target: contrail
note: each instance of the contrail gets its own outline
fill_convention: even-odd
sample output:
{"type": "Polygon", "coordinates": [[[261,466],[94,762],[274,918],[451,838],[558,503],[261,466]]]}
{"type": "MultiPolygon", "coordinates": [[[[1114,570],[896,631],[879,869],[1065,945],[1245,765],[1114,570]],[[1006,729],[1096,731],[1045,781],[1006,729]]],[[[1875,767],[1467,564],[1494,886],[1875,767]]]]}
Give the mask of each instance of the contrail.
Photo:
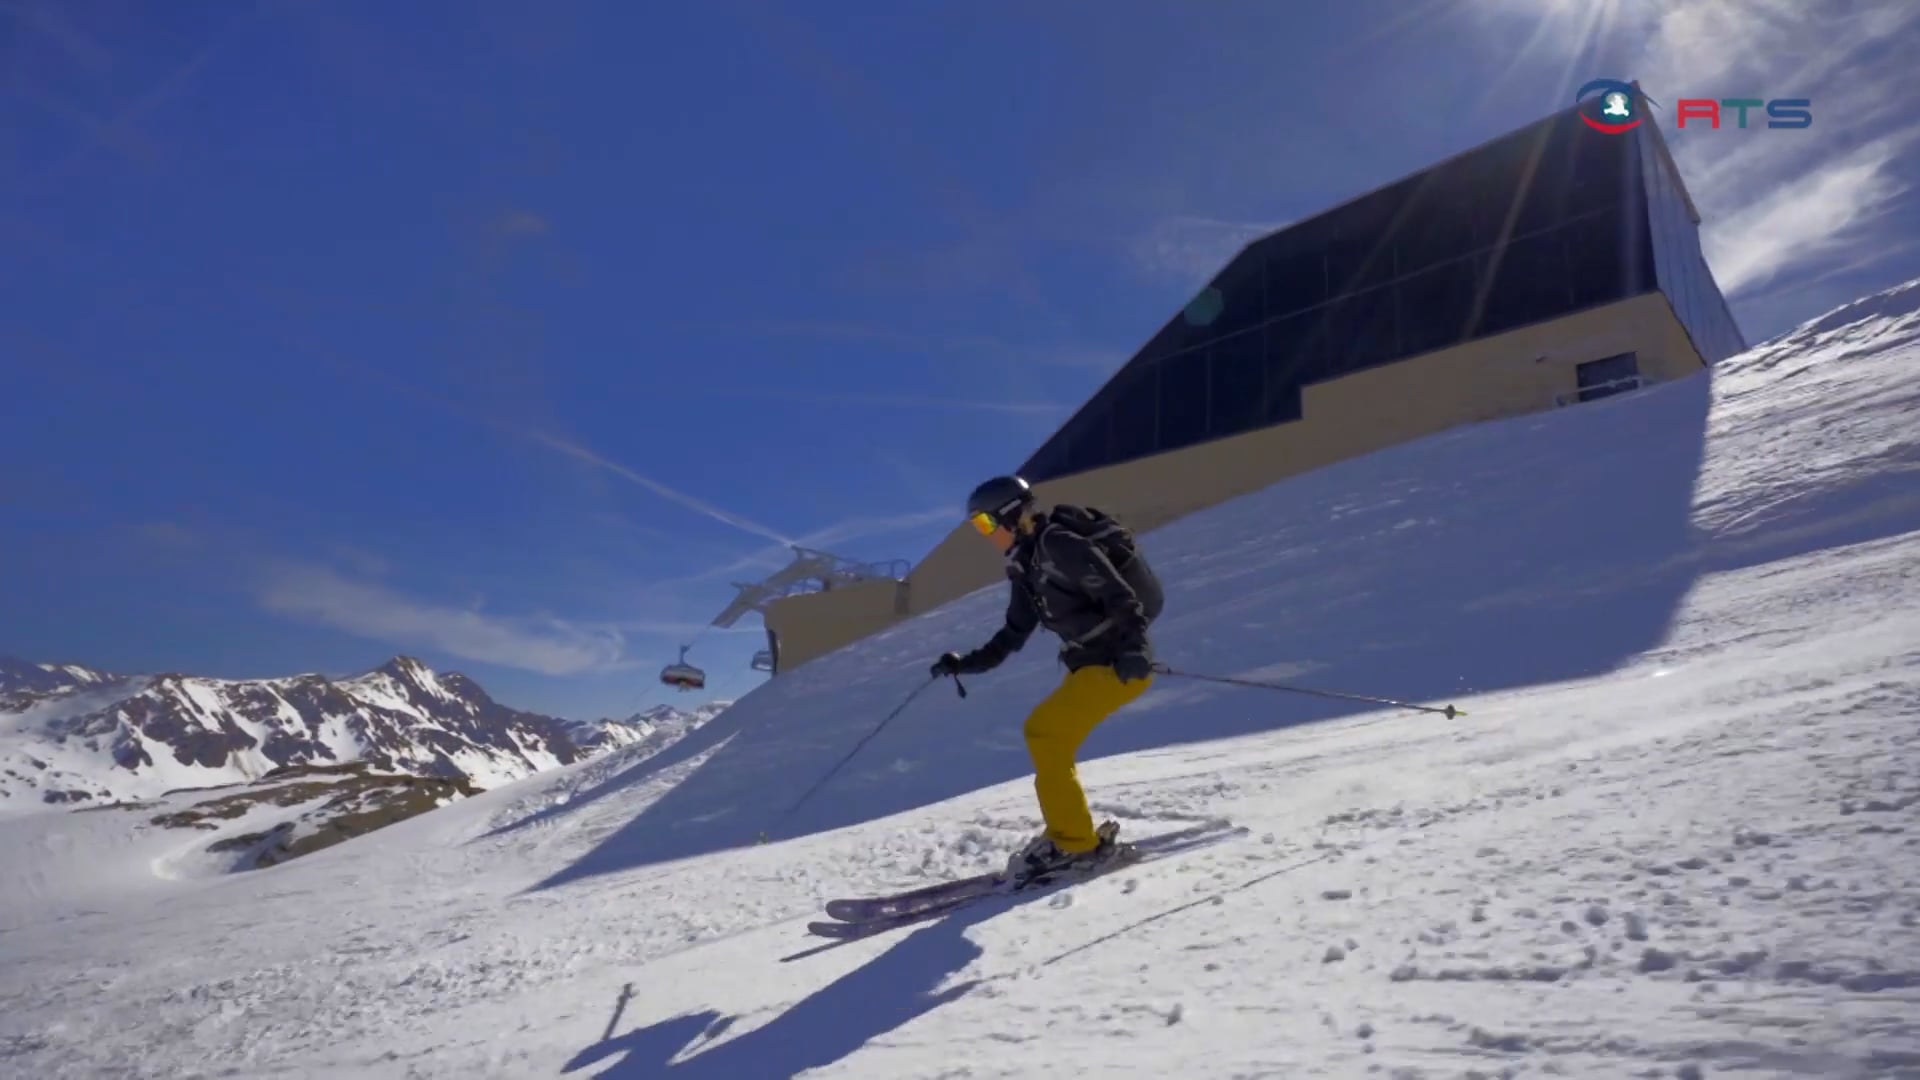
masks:
{"type": "Polygon", "coordinates": [[[841,404],[904,408],[939,408],[1053,416],[1069,414],[1075,406],[1065,403],[1042,401],[990,401],[923,395],[850,393],[818,393],[816,392],[776,390],[743,391],[742,395],[829,404],[841,404]]]}
{"type": "Polygon", "coordinates": [[[577,444],[532,428],[522,427],[478,412],[356,362],[312,341],[298,340],[297,344],[339,368],[349,370],[433,405],[512,436],[533,442],[609,471],[653,492],[719,522],[788,547],[794,542],[776,530],[722,510],[613,461],[577,444]]]}
{"type": "Polygon", "coordinates": [[[616,462],[611,461],[586,448],[540,431],[528,429],[516,433],[584,462],[603,468],[657,494],[721,522],[771,540],[784,546],[791,546],[793,541],[775,530],[722,510],[691,496],[671,488],[616,462]]]}

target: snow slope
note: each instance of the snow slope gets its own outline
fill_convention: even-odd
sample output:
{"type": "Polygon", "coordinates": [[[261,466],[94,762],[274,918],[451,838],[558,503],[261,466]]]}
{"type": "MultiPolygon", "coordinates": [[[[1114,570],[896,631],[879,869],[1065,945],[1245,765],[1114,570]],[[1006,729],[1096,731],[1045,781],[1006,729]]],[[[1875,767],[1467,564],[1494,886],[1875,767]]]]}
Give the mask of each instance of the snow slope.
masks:
{"type": "Polygon", "coordinates": [[[992,589],[768,683],[659,754],[609,756],[521,780],[284,865],[236,878],[161,878],[137,868],[164,839],[127,836],[107,810],[1,819],[0,900],[0,1073],[52,1076],[1022,1076],[1920,1076],[1920,387],[1920,288],[1906,287],[1830,314],[1707,375],[1555,413],[1473,427],[1304,476],[1150,534],[1147,547],[1170,587],[1160,657],[1176,667],[1461,706],[1456,718],[1169,678],[1089,740],[1080,770],[1098,809],[1144,835],[1223,815],[1252,833],[1060,892],[986,903],[914,929],[833,947],[801,931],[827,897],[912,885],[990,867],[1036,826],[1019,719],[1056,677],[1044,640],[958,698],[942,683],[923,690],[810,802],[792,804],[918,687],[933,656],[990,634],[1002,599],[992,589]],[[64,853],[111,848],[119,858],[73,861],[64,853]]]}

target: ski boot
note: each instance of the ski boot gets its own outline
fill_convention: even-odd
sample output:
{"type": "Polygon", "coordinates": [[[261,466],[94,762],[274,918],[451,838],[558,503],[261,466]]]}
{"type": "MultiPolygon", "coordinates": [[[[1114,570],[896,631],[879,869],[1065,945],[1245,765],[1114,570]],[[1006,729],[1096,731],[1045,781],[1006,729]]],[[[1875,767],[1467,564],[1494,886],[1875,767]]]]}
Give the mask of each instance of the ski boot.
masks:
{"type": "Polygon", "coordinates": [[[1109,819],[1095,829],[1098,845],[1089,851],[1073,854],[1063,852],[1043,833],[1010,857],[1003,876],[1012,889],[1022,888],[1036,878],[1055,875],[1065,872],[1088,872],[1099,868],[1115,858],[1131,854],[1131,845],[1120,844],[1117,840],[1119,824],[1109,819]]]}

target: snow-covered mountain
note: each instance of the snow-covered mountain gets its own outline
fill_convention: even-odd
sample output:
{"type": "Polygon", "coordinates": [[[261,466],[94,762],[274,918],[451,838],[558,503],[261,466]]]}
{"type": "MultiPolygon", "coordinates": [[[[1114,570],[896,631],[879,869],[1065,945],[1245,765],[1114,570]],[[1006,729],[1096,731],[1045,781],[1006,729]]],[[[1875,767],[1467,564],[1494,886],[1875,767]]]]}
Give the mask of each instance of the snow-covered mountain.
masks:
{"type": "Polygon", "coordinates": [[[509,708],[494,701],[474,681],[459,673],[438,674],[415,658],[400,656],[365,674],[339,679],[317,674],[254,680],[214,679],[177,674],[121,675],[74,664],[39,664],[0,659],[0,811],[151,798],[169,790],[248,783],[286,766],[363,764],[370,772],[460,781],[482,790],[644,740],[670,741],[663,728],[682,733],[690,727],[676,715],[656,723],[572,721],[509,708]]]}
{"type": "Polygon", "coordinates": [[[1078,768],[1096,813],[1143,837],[1227,817],[1245,833],[1067,888],[990,900],[865,940],[831,944],[806,932],[827,899],[919,886],[995,867],[1039,826],[1021,718],[1060,678],[1046,642],[968,684],[969,696],[925,690],[930,658],[992,632],[1005,602],[992,587],[764,684],[662,752],[626,761],[626,749],[470,797],[362,839],[237,879],[196,876],[181,837],[117,810],[0,819],[0,1071],[24,1076],[629,1077],[1283,1076],[1288,1077],[1913,1077],[1920,1068],[1920,334],[1920,287],[1875,296],[1696,376],[1560,411],[1467,427],[1296,477],[1142,536],[1169,594],[1156,652],[1178,671],[1458,705],[1454,716],[1168,676],[1092,734],[1078,768]]]}
{"type": "Polygon", "coordinates": [[[0,708],[12,709],[15,702],[26,703],[34,696],[110,681],[113,677],[80,665],[64,664],[31,664],[6,656],[0,656],[0,708]]]}
{"type": "Polygon", "coordinates": [[[665,746],[693,732],[726,710],[733,703],[729,700],[716,700],[685,710],[669,705],[657,705],[629,717],[622,723],[641,732],[641,740],[661,746],[665,746]]]}

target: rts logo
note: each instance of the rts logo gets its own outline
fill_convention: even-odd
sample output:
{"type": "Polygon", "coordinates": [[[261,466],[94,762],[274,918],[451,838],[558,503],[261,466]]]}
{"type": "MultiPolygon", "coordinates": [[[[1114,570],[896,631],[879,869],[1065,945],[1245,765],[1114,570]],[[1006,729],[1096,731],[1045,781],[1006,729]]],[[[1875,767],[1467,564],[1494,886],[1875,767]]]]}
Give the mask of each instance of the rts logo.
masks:
{"type": "Polygon", "coordinates": [[[1810,128],[1812,121],[1810,99],[1775,99],[1768,101],[1753,98],[1713,99],[1681,99],[1677,101],[1677,127],[1685,129],[1689,120],[1707,119],[1714,130],[1721,126],[1721,108],[1738,109],[1738,128],[1748,128],[1748,109],[1765,107],[1768,128],[1810,128]]]}
{"type": "MultiPolygon", "coordinates": [[[[1800,129],[1810,127],[1812,122],[1810,99],[1783,99],[1732,98],[1728,99],[1682,98],[1676,101],[1676,128],[1685,130],[1689,121],[1705,121],[1715,130],[1721,127],[1722,110],[1737,111],[1737,127],[1747,129],[1749,110],[1765,109],[1768,128],[1800,129]]],[[[1646,118],[1647,106],[1659,104],[1627,82],[1601,78],[1589,81],[1576,92],[1575,99],[1582,120],[1594,130],[1609,134],[1620,134],[1639,126],[1646,118]]]]}
{"type": "Polygon", "coordinates": [[[1614,79],[1600,78],[1589,81],[1576,92],[1575,99],[1582,120],[1592,129],[1608,134],[1620,134],[1637,127],[1642,123],[1645,104],[1651,101],[1630,84],[1614,79]],[[1588,101],[1588,96],[1597,93],[1598,97],[1588,101]]]}

